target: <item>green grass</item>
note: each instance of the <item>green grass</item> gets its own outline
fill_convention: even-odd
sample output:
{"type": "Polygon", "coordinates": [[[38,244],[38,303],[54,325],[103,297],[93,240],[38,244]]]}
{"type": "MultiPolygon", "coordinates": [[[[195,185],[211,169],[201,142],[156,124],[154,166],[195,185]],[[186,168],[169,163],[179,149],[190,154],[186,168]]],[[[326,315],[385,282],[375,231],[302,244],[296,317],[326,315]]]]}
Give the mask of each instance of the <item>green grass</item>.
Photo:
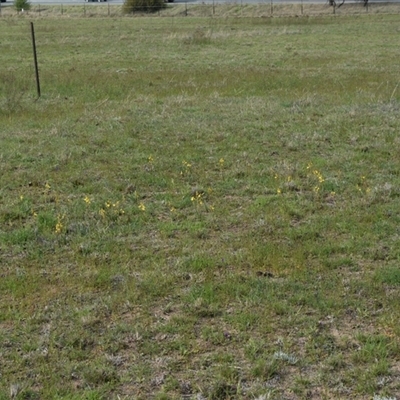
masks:
{"type": "Polygon", "coordinates": [[[175,399],[188,398],[353,399],[391,398],[400,392],[399,266],[400,178],[399,136],[399,19],[396,14],[300,18],[37,18],[35,23],[42,96],[36,99],[29,25],[25,18],[2,17],[0,92],[0,399],[175,399]]]}

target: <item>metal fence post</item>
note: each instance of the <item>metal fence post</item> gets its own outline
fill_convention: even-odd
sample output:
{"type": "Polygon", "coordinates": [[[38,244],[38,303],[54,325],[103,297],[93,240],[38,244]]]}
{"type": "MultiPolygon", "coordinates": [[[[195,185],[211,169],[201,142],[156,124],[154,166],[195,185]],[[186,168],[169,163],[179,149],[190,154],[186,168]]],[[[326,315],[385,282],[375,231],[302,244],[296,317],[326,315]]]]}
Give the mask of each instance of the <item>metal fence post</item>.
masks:
{"type": "Polygon", "coordinates": [[[270,3],[270,13],[272,17],[273,14],[273,0],[271,0],[270,3]]]}
{"type": "Polygon", "coordinates": [[[41,94],[39,78],[39,72],[38,68],[37,55],[35,39],[34,26],[33,22],[30,23],[31,27],[31,31],[32,43],[34,59],[35,75],[36,79],[37,93],[39,99],[41,95],[41,94]]]}

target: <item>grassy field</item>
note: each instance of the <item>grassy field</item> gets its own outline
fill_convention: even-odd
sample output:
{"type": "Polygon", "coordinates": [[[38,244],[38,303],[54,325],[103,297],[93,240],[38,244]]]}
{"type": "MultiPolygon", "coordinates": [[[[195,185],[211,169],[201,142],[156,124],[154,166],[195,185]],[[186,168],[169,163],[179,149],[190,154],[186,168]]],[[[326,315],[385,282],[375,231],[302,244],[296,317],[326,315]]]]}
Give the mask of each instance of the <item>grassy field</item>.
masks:
{"type": "Polygon", "coordinates": [[[397,14],[304,18],[36,18],[35,22],[42,97],[36,100],[29,18],[0,18],[0,168],[0,399],[312,399],[400,399],[400,135],[400,18],[397,14]]]}

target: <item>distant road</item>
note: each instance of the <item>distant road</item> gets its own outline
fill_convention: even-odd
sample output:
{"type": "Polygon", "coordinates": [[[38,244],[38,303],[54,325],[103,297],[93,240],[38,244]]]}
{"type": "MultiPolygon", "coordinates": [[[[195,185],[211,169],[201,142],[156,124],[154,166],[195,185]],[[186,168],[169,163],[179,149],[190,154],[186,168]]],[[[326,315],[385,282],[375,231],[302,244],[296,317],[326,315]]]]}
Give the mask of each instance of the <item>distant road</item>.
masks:
{"type": "MultiPolygon", "coordinates": [[[[270,4],[270,0],[197,0],[174,0],[174,2],[168,4],[183,4],[187,3],[194,4],[263,4],[261,3],[270,4]]],[[[29,0],[33,4],[51,4],[55,5],[59,4],[70,5],[79,5],[88,4],[93,5],[100,4],[104,4],[104,2],[94,2],[82,0],[29,0]]],[[[272,0],[274,4],[297,4],[302,2],[304,4],[328,4],[328,0],[272,0]]],[[[124,0],[108,0],[107,3],[118,5],[124,4],[124,0]]],[[[376,3],[389,3],[387,0],[376,0],[368,2],[371,4],[376,3]]],[[[362,0],[346,0],[346,3],[362,3],[362,0]]],[[[12,3],[12,0],[7,0],[7,3],[1,3],[4,5],[12,3]]],[[[390,3],[400,2],[400,0],[391,0],[390,3]]],[[[341,0],[336,0],[338,4],[341,0]]]]}

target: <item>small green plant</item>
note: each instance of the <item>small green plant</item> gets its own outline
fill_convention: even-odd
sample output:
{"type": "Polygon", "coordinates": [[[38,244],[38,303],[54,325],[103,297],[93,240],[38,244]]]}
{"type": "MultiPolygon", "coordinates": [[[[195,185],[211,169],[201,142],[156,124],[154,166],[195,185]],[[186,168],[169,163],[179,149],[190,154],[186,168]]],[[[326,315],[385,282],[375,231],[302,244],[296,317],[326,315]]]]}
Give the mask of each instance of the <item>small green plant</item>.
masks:
{"type": "Polygon", "coordinates": [[[146,12],[150,13],[152,12],[156,12],[166,7],[164,0],[125,0],[123,7],[123,13],[128,14],[138,12],[146,12]]]}
{"type": "Polygon", "coordinates": [[[254,377],[263,379],[268,380],[274,377],[279,375],[280,364],[277,358],[274,355],[274,358],[265,360],[261,358],[256,361],[252,366],[251,373],[254,377]]]}
{"type": "Polygon", "coordinates": [[[26,11],[30,9],[30,2],[27,0],[15,0],[14,2],[14,6],[18,12],[21,12],[26,11]]]}
{"type": "Polygon", "coordinates": [[[378,269],[375,273],[375,278],[377,282],[381,283],[394,286],[399,286],[400,284],[400,270],[395,266],[388,266],[390,267],[385,267],[378,269]]]}

